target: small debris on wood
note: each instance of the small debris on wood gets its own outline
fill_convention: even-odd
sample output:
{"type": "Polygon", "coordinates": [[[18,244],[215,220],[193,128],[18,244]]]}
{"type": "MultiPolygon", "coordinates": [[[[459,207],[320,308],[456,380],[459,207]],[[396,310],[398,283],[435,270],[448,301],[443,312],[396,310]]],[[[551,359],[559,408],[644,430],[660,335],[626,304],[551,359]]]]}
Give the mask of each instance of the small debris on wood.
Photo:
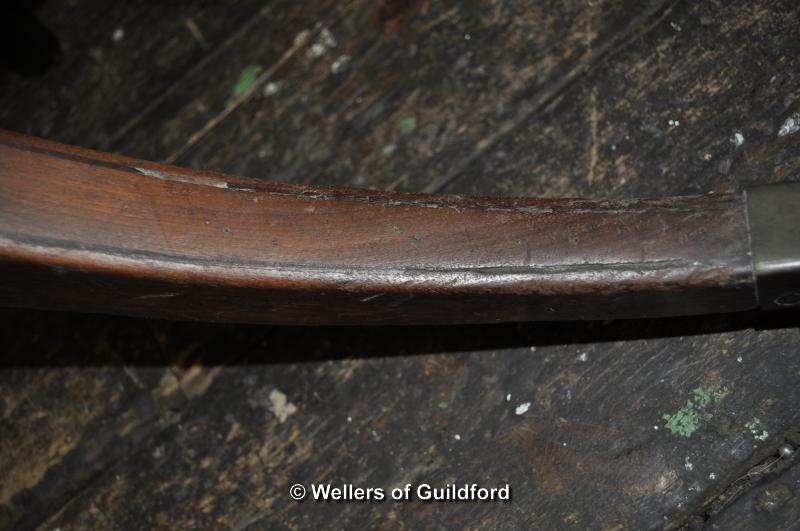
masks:
{"type": "Polygon", "coordinates": [[[331,73],[335,75],[343,71],[347,66],[351,60],[351,56],[347,54],[343,54],[334,61],[331,66],[331,73]]]}
{"type": "Polygon", "coordinates": [[[293,403],[288,402],[287,397],[284,393],[276,389],[275,389],[270,392],[269,398],[271,403],[269,409],[275,416],[280,423],[284,422],[293,414],[297,411],[297,407],[293,403]]]}
{"type": "Polygon", "coordinates": [[[281,86],[281,81],[273,81],[267,83],[264,88],[262,92],[265,97],[271,96],[275,94],[280,90],[281,86]]]}

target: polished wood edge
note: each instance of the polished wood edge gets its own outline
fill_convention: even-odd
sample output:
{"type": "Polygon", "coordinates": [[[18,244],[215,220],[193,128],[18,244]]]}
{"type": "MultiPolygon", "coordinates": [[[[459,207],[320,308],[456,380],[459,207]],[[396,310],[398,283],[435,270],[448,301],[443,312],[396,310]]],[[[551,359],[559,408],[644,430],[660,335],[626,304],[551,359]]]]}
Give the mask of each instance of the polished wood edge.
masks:
{"type": "Polygon", "coordinates": [[[544,199],[447,196],[283,184],[186,169],[68,146],[4,131],[0,138],[0,258],[15,287],[0,290],[0,304],[196,319],[315,324],[413,324],[660,316],[742,310],[755,306],[744,202],[740,194],[643,199],[544,199]],[[151,290],[183,294],[161,298],[151,290]],[[38,285],[25,278],[26,263],[38,285]],[[223,300],[228,292],[239,300],[223,300]],[[185,307],[193,290],[192,308],[185,307]]]}

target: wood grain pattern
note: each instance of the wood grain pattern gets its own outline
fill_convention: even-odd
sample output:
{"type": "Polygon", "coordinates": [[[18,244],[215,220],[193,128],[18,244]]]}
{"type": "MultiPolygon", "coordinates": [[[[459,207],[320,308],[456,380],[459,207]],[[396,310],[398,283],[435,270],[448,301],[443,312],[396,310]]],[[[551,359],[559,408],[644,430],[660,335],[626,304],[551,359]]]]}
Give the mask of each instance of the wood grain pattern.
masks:
{"type": "Polygon", "coordinates": [[[308,324],[432,324],[565,319],[662,316],[743,310],[755,306],[742,197],[730,195],[653,199],[602,200],[470,198],[272,184],[192,171],[72,148],[8,133],[0,135],[0,179],[3,274],[9,281],[1,291],[4,304],[205,320],[308,324]]]}

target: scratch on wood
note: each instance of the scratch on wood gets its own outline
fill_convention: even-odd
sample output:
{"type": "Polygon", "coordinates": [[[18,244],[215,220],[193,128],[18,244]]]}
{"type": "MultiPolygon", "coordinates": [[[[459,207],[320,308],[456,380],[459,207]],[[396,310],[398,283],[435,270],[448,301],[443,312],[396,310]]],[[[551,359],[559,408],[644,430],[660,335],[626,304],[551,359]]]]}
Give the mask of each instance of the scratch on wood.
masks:
{"type": "Polygon", "coordinates": [[[163,293],[147,294],[139,296],[133,298],[133,300],[145,300],[154,299],[169,298],[176,297],[182,294],[178,292],[166,292],[168,293],[163,293]]]}
{"type": "MultiPolygon", "coordinates": [[[[169,174],[155,170],[139,167],[135,167],[136,171],[146,176],[162,180],[181,182],[198,185],[215,187],[224,189],[228,189],[228,183],[223,181],[218,181],[211,179],[183,176],[184,175],[169,174]]],[[[240,190],[242,188],[236,188],[240,190]]]]}
{"type": "Polygon", "coordinates": [[[597,99],[597,88],[593,86],[591,93],[590,123],[591,139],[591,145],[589,154],[588,177],[588,181],[590,184],[594,182],[595,178],[595,168],[597,164],[598,156],[598,122],[597,99]]]}

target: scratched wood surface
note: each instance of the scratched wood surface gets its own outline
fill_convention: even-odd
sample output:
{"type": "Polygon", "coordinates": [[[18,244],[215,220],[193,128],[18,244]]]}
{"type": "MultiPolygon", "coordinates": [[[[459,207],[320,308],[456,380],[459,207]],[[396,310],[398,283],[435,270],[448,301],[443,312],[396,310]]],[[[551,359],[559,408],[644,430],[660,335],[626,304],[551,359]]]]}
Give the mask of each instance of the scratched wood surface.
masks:
{"type": "MultiPolygon", "coordinates": [[[[798,312],[662,320],[385,329],[268,327],[201,324],[3,310],[0,384],[0,528],[160,528],[572,528],[627,529],[796,527],[800,493],[794,457],[777,457],[782,444],[796,450],[800,392],[798,312]],[[287,496],[291,483],[333,482],[385,488],[420,482],[512,484],[512,503],[296,503],[287,496]]],[[[744,184],[791,179],[800,161],[800,63],[795,2],[484,2],[386,1],[243,2],[217,10],[211,2],[156,10],[150,1],[111,8],[95,0],[43,3],[39,16],[58,33],[66,52],[63,63],[40,79],[0,78],[0,126],[90,147],[275,180],[355,185],[377,188],[510,195],[650,195],[733,190],[744,184]]]]}

